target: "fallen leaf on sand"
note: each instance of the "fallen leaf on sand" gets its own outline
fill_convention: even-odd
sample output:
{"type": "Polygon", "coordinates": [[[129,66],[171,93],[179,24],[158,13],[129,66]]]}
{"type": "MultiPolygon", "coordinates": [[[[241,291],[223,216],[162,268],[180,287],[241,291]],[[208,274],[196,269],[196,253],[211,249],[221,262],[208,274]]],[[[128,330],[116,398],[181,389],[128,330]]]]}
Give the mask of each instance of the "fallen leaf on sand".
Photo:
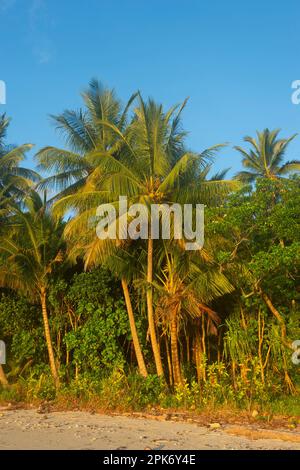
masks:
{"type": "Polygon", "coordinates": [[[209,429],[215,430],[213,429],[218,429],[222,426],[221,425],[220,423],[210,423],[209,427],[211,428],[209,429]]]}

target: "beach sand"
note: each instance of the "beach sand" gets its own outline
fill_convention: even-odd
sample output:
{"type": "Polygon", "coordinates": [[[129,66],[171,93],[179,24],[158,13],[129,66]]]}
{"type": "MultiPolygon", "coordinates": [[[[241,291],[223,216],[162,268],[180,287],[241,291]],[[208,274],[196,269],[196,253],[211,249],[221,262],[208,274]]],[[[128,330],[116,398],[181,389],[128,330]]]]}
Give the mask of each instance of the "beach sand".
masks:
{"type": "Polygon", "coordinates": [[[107,450],[122,449],[202,450],[225,449],[231,450],[246,449],[295,449],[300,450],[300,433],[294,430],[270,431],[254,429],[248,426],[216,425],[216,429],[206,426],[185,422],[160,421],[151,419],[135,418],[124,416],[112,416],[79,411],[55,412],[39,414],[37,410],[31,410],[17,409],[0,411],[0,450],[11,449],[83,449],[103,449],[107,450]]]}

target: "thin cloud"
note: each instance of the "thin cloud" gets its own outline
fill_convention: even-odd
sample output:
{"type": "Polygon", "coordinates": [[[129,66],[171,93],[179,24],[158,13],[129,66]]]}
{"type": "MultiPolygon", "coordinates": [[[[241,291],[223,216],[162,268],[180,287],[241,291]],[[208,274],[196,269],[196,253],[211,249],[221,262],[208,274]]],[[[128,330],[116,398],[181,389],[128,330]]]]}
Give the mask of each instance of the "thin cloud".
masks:
{"type": "MultiPolygon", "coordinates": [[[[49,15],[47,0],[27,0],[26,11],[26,19],[28,31],[28,35],[31,47],[31,52],[36,59],[37,63],[42,65],[50,62],[55,54],[55,50],[53,42],[51,39],[49,30],[51,23],[49,15]]],[[[15,7],[18,2],[17,0],[0,0],[0,15],[5,14],[15,7]]]]}
{"type": "Polygon", "coordinates": [[[47,7],[47,2],[44,0],[32,0],[30,6],[28,10],[28,21],[29,29],[32,40],[32,52],[36,59],[39,64],[45,64],[49,63],[52,59],[54,54],[54,46],[52,41],[50,38],[48,33],[50,21],[49,20],[49,15],[47,7]]]}
{"type": "Polygon", "coordinates": [[[5,13],[9,10],[15,6],[16,2],[16,0],[0,0],[0,13],[5,13]]]}
{"type": "Polygon", "coordinates": [[[45,41],[44,45],[43,43],[38,46],[34,47],[32,51],[37,60],[39,64],[46,64],[50,62],[53,56],[53,49],[52,44],[46,41],[45,41]]]}
{"type": "Polygon", "coordinates": [[[40,20],[41,20],[43,16],[46,16],[46,5],[44,1],[45,0],[32,0],[29,10],[28,16],[29,18],[29,25],[30,29],[34,30],[34,29],[38,28],[40,20]]]}

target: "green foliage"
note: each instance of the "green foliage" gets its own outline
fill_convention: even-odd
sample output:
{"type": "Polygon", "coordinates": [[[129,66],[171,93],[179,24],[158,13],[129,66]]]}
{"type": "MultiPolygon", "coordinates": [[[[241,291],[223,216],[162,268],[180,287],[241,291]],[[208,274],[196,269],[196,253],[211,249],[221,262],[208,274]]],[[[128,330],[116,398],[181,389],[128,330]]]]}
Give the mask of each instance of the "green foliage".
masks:
{"type": "Polygon", "coordinates": [[[73,306],[77,309],[80,314],[83,309],[88,302],[91,308],[100,305],[104,306],[111,303],[111,297],[113,293],[116,299],[122,297],[121,289],[117,281],[108,270],[102,268],[91,272],[75,274],[66,296],[66,300],[71,302],[73,306]]]}
{"type": "Polygon", "coordinates": [[[97,269],[92,272],[75,274],[68,286],[62,281],[52,287],[49,298],[52,306],[57,310],[61,305],[60,297],[63,293],[63,307],[66,312],[63,318],[67,318],[69,311],[71,324],[67,325],[67,331],[64,337],[64,342],[66,349],[72,355],[72,364],[82,373],[89,372],[100,378],[104,371],[110,371],[116,367],[124,367],[126,363],[126,356],[129,345],[130,335],[127,314],[118,281],[112,275],[107,269],[97,269]],[[67,294],[64,293],[67,287],[67,294]]]}
{"type": "Polygon", "coordinates": [[[37,307],[29,303],[25,298],[9,293],[2,293],[0,296],[0,323],[1,339],[5,341],[7,348],[8,363],[13,367],[23,367],[27,361],[39,362],[46,358],[45,351],[46,351],[43,338],[43,329],[37,307]]]}
{"type": "Polygon", "coordinates": [[[125,365],[125,358],[122,349],[125,340],[128,339],[128,323],[127,316],[122,300],[115,302],[111,305],[104,308],[99,307],[95,310],[88,304],[80,310],[80,314],[88,318],[85,323],[76,330],[67,333],[64,339],[68,350],[73,353],[73,358],[74,364],[78,365],[81,370],[91,370],[96,374],[100,374],[104,367],[109,370],[117,366],[121,367],[125,365]]]}

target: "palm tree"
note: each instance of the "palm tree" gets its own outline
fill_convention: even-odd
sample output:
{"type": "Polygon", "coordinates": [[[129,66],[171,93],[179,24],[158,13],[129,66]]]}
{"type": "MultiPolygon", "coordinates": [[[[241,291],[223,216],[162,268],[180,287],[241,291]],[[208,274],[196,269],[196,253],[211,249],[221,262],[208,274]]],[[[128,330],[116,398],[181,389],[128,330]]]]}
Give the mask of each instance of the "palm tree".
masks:
{"type": "Polygon", "coordinates": [[[11,207],[11,215],[6,222],[5,230],[0,239],[0,286],[18,290],[28,295],[34,300],[39,300],[41,309],[51,372],[56,386],[59,386],[59,377],[56,364],[52,342],[47,307],[47,293],[50,279],[57,264],[62,262],[64,246],[62,240],[63,225],[60,221],[56,222],[46,208],[46,199],[42,200],[38,193],[32,191],[23,201],[24,211],[17,206],[11,207]]]}
{"type": "Polygon", "coordinates": [[[289,144],[296,136],[297,133],[286,139],[276,139],[281,129],[276,129],[272,131],[266,129],[261,132],[257,132],[257,139],[248,136],[244,137],[244,141],[250,143],[251,147],[250,150],[245,150],[239,146],[233,147],[241,153],[243,157],[242,164],[247,170],[238,172],[235,178],[241,181],[247,183],[253,182],[260,177],[273,179],[278,178],[295,171],[300,171],[300,160],[289,161],[283,164],[284,156],[289,144]]]}
{"type": "MultiPolygon", "coordinates": [[[[146,104],[139,94],[139,107],[135,109],[132,121],[123,133],[114,125],[103,120],[102,124],[110,129],[119,139],[119,149],[118,158],[108,150],[104,152],[94,151],[87,157],[93,160],[96,168],[90,175],[84,188],[76,194],[63,197],[54,205],[54,209],[59,215],[70,209],[77,211],[77,216],[67,225],[66,232],[76,234],[87,231],[88,223],[92,229],[92,241],[89,245],[87,258],[89,263],[102,256],[104,243],[95,236],[95,231],[91,221],[95,216],[97,206],[103,202],[111,202],[118,206],[118,196],[127,196],[129,204],[142,203],[148,208],[153,204],[180,202],[210,202],[218,200],[237,186],[237,182],[219,181],[205,181],[203,175],[207,162],[211,162],[215,152],[223,145],[217,145],[197,155],[185,150],[184,143],[185,134],[180,127],[180,115],[186,102],[179,108],[175,106],[165,113],[162,107],[150,99],[146,104]]],[[[154,244],[149,232],[147,243],[147,267],[146,278],[147,290],[146,294],[149,330],[157,374],[162,377],[163,370],[156,330],[153,302],[153,256],[154,244]]],[[[129,216],[124,212],[120,218],[129,216]]]]}
{"type": "Polygon", "coordinates": [[[38,189],[49,189],[58,191],[54,199],[60,198],[69,194],[73,194],[83,187],[87,178],[95,169],[95,163],[92,159],[88,158],[91,152],[96,150],[100,152],[109,151],[117,156],[119,150],[118,139],[115,134],[102,124],[103,121],[110,123],[121,131],[126,127],[128,111],[132,102],[137,94],[131,96],[124,108],[113,89],[105,88],[97,79],[92,79],[87,90],[82,93],[85,108],[78,110],[65,110],[62,114],[51,117],[57,129],[62,135],[67,145],[66,149],[49,146],[42,148],[36,155],[40,170],[52,174],[43,179],[38,189]]]}
{"type": "Polygon", "coordinates": [[[219,271],[218,265],[214,262],[212,257],[206,251],[194,253],[183,251],[171,245],[168,247],[164,244],[164,252],[162,268],[156,277],[158,281],[156,285],[156,289],[158,294],[157,314],[163,324],[166,324],[170,333],[172,373],[172,382],[177,385],[182,383],[182,376],[179,355],[178,340],[180,328],[186,323],[202,318],[203,315],[207,315],[209,330],[216,334],[215,325],[219,323],[219,316],[207,305],[217,298],[225,294],[233,291],[233,288],[224,274],[219,271]]]}
{"type": "Polygon", "coordinates": [[[32,183],[39,180],[39,175],[34,171],[20,166],[20,163],[25,159],[25,153],[32,148],[32,144],[25,144],[18,146],[9,145],[5,142],[7,131],[10,121],[5,114],[0,116],[0,210],[5,208],[10,197],[12,197],[16,200],[20,200],[32,185],[32,183]]]}
{"type": "MultiPolygon", "coordinates": [[[[116,159],[120,150],[120,140],[118,134],[110,130],[103,122],[111,124],[121,133],[125,128],[127,123],[127,115],[131,104],[137,95],[132,95],[124,108],[113,90],[103,87],[99,81],[94,79],[90,82],[88,90],[82,94],[85,106],[84,110],[75,111],[69,110],[58,116],[51,116],[65,138],[68,149],[61,149],[53,147],[46,147],[40,150],[36,156],[39,162],[39,168],[44,171],[55,173],[45,179],[40,183],[39,188],[50,188],[60,191],[53,200],[61,200],[71,195],[83,197],[87,187],[89,176],[95,173],[99,162],[90,156],[93,150],[101,153],[109,151],[116,159]]],[[[141,375],[147,376],[147,371],[137,333],[128,284],[124,274],[121,280],[135,351],[141,375]]],[[[92,266],[86,263],[86,269],[92,266]]],[[[76,245],[78,248],[78,239],[76,245]]]]}

